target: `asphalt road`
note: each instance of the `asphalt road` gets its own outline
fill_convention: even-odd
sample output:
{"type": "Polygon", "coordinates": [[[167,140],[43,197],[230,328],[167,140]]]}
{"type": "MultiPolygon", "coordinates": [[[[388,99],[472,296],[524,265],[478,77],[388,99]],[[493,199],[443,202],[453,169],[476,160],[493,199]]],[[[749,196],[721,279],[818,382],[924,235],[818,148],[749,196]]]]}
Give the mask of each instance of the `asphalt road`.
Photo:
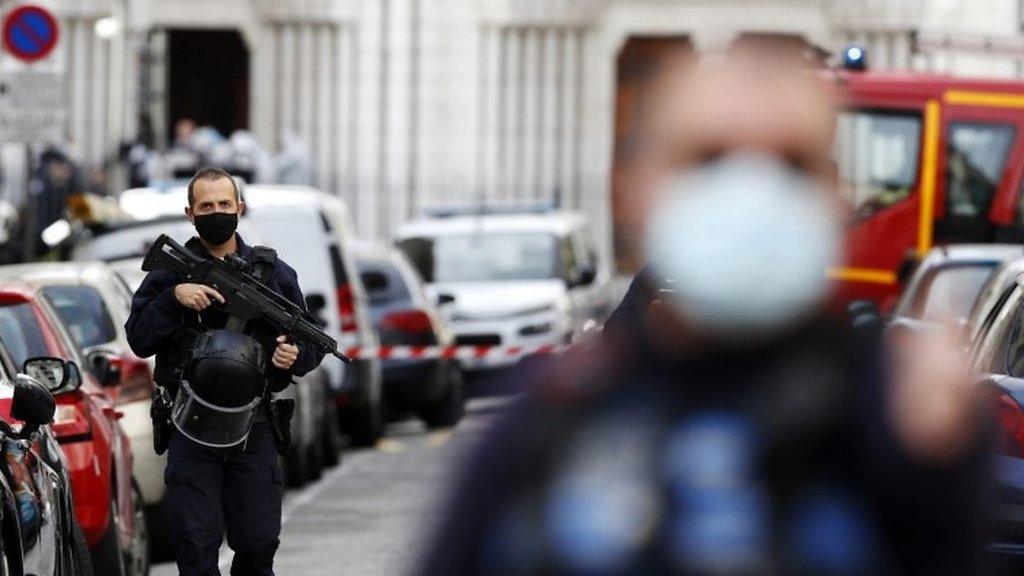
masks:
{"type": "MultiPolygon", "coordinates": [[[[341,466],[327,472],[320,481],[286,494],[284,505],[282,543],[275,566],[276,574],[292,576],[388,576],[405,574],[421,548],[421,537],[434,520],[452,475],[461,459],[505,404],[505,400],[480,399],[469,403],[467,416],[455,430],[428,432],[417,420],[391,424],[387,437],[373,449],[347,450],[341,466]]],[[[152,576],[172,576],[178,573],[173,564],[160,564],[151,571],[152,576]]],[[[224,546],[221,553],[221,573],[229,573],[231,552],[224,546]]]]}

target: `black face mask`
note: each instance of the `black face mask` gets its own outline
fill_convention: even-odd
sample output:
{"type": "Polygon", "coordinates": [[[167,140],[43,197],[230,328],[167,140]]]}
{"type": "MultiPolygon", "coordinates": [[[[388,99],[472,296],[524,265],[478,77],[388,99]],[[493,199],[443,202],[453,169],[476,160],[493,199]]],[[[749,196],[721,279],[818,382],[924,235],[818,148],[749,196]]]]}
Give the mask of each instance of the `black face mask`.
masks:
{"type": "Polygon", "coordinates": [[[238,213],[226,213],[216,212],[203,215],[198,215],[194,217],[194,224],[200,238],[209,244],[216,246],[223,244],[231,238],[237,229],[238,221],[238,213]]]}

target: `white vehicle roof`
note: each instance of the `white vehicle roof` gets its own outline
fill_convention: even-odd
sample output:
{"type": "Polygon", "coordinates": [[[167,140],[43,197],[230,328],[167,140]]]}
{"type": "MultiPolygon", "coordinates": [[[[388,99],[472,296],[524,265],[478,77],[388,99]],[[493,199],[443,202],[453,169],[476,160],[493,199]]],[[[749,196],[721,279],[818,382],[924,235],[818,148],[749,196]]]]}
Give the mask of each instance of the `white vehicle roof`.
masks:
{"type": "MultiPolygon", "coordinates": [[[[119,194],[118,201],[121,209],[136,220],[150,220],[173,216],[182,216],[187,203],[187,186],[189,179],[183,180],[173,180],[160,182],[153,186],[128,189],[119,194]]],[[[235,177],[235,181],[244,196],[246,188],[245,180],[235,177]]]]}
{"type": "Polygon", "coordinates": [[[552,212],[537,214],[492,214],[457,216],[419,219],[401,226],[395,234],[398,240],[414,237],[432,237],[446,235],[460,235],[478,233],[511,233],[544,232],[562,236],[587,225],[588,220],[583,214],[572,212],[552,212]]]}
{"type": "Polygon", "coordinates": [[[143,262],[143,258],[136,258],[131,258],[112,261],[106,264],[119,275],[134,293],[138,289],[146,275],[141,268],[143,262]]]}
{"type": "Polygon", "coordinates": [[[330,203],[334,201],[343,203],[340,199],[327,193],[308,186],[294,185],[246,185],[243,190],[243,196],[246,203],[252,207],[302,205],[330,203]]]}
{"type": "MultiPolygon", "coordinates": [[[[307,207],[323,211],[334,227],[339,229],[344,237],[352,237],[355,233],[355,226],[346,203],[338,197],[308,186],[294,185],[243,185],[241,190],[247,209],[257,211],[269,208],[307,207]]],[[[187,204],[187,187],[179,185],[165,187],[136,188],[124,191],[120,198],[121,208],[138,220],[145,221],[184,215],[184,208],[187,204]]]]}
{"type": "MultiPolygon", "coordinates": [[[[72,259],[78,261],[91,261],[96,260],[107,261],[144,256],[154,241],[162,234],[167,234],[179,243],[183,243],[197,234],[193,226],[183,215],[179,217],[174,217],[142,222],[134,222],[113,230],[98,235],[75,246],[72,253],[72,259]]],[[[239,222],[238,232],[249,246],[261,244],[261,236],[247,219],[243,217],[239,222]]]]}
{"type": "Polygon", "coordinates": [[[248,185],[242,191],[247,210],[257,212],[266,209],[297,209],[306,208],[318,210],[329,222],[332,228],[339,232],[344,239],[355,238],[356,228],[347,204],[339,197],[311,187],[292,185],[248,185]]]}
{"type": "Polygon", "coordinates": [[[172,185],[163,187],[151,187],[130,189],[122,192],[118,200],[121,208],[137,220],[150,220],[163,218],[171,216],[184,216],[184,209],[187,204],[187,187],[178,185],[172,185]]]}
{"type": "Polygon", "coordinates": [[[390,246],[377,242],[366,240],[357,240],[348,244],[349,249],[360,259],[365,260],[388,260],[391,256],[393,250],[390,246]]]}
{"type": "Polygon", "coordinates": [[[58,284],[75,285],[79,284],[94,285],[104,277],[114,272],[103,263],[92,261],[90,262],[52,262],[21,264],[0,266],[0,279],[16,279],[40,285],[51,285],[58,284]]]}

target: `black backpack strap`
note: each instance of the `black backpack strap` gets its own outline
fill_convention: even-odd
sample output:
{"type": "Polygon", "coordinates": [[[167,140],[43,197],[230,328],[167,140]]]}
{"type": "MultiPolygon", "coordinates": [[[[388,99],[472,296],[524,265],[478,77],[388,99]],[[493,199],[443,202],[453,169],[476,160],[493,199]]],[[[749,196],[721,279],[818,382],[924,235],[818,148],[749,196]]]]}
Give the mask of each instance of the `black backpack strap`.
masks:
{"type": "Polygon", "coordinates": [[[257,281],[263,283],[271,277],[278,258],[276,250],[263,246],[254,246],[250,263],[252,267],[252,274],[257,281]]]}

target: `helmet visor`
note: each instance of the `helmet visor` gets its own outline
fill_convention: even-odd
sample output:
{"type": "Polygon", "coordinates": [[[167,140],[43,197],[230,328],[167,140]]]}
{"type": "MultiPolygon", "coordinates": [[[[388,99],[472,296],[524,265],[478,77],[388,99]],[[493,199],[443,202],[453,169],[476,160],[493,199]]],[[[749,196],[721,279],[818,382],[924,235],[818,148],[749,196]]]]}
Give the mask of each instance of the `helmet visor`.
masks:
{"type": "Polygon", "coordinates": [[[244,441],[249,434],[261,397],[257,396],[251,403],[243,407],[231,408],[220,407],[205,401],[194,393],[187,380],[182,380],[172,409],[172,420],[176,428],[188,438],[203,445],[220,448],[234,446],[244,441]]]}

